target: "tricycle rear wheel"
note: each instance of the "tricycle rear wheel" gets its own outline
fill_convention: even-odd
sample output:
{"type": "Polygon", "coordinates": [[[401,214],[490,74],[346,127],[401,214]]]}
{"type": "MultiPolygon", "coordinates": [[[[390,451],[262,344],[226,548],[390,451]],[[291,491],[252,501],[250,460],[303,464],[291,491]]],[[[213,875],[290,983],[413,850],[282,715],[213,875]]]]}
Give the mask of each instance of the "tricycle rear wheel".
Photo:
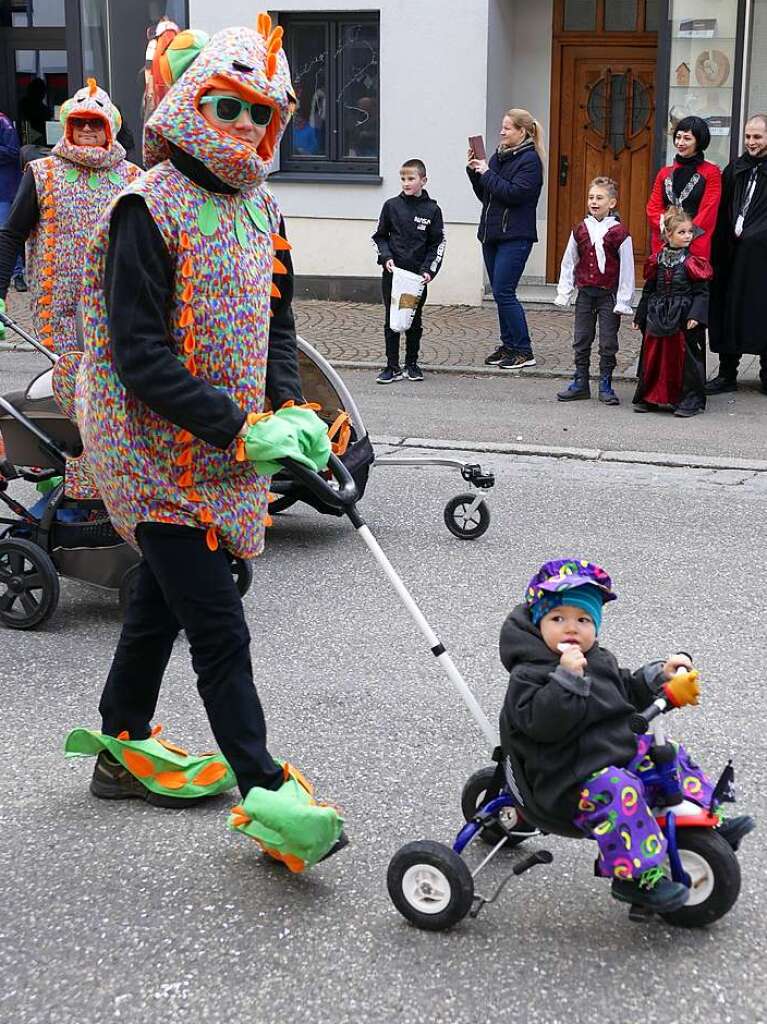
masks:
{"type": "MultiPolygon", "coordinates": [[[[468,779],[463,788],[461,799],[461,808],[465,821],[470,821],[487,800],[485,793],[494,780],[496,768],[492,767],[487,767],[478,770],[468,779]]],[[[503,838],[504,833],[499,826],[489,825],[480,830],[479,839],[488,844],[494,846],[503,838]]],[[[519,811],[509,808],[510,816],[508,822],[504,822],[509,829],[514,828],[520,830],[529,829],[531,835],[535,833],[535,828],[526,823],[519,811]]],[[[505,848],[510,849],[525,841],[527,836],[521,835],[507,839],[505,848]]]]}

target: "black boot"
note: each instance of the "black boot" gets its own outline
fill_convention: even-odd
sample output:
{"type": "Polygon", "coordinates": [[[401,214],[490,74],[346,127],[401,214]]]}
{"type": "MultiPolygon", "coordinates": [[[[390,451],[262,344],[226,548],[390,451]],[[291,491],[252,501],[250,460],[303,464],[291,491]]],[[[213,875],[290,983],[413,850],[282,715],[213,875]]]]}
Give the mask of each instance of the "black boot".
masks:
{"type": "Polygon", "coordinates": [[[641,906],[655,913],[671,912],[679,909],[686,903],[689,896],[689,888],[666,877],[659,868],[653,868],[643,873],[638,880],[613,878],[611,890],[613,897],[621,901],[641,906]]]}
{"type": "Polygon", "coordinates": [[[558,392],[556,397],[560,401],[584,400],[590,398],[590,390],[588,374],[581,371],[576,371],[573,378],[568,387],[558,392]]]}
{"type": "Polygon", "coordinates": [[[130,799],[141,799],[152,805],[169,808],[191,807],[211,797],[195,797],[189,798],[175,797],[154,793],[145,786],[122,765],[103,750],[98,755],[90,786],[91,793],[101,799],[121,800],[130,799]]]}
{"type": "Polygon", "coordinates": [[[708,395],[714,395],[729,392],[736,392],[738,387],[736,378],[728,378],[717,374],[714,378],[707,382],[705,386],[705,393],[708,395]]]}
{"type": "Polygon", "coordinates": [[[620,404],[620,401],[612,386],[612,375],[608,373],[603,373],[600,378],[599,386],[598,399],[601,403],[614,406],[620,404]]]}
{"type": "Polygon", "coordinates": [[[729,819],[725,819],[717,829],[718,834],[724,838],[733,850],[737,851],[743,838],[757,827],[755,818],[749,815],[741,815],[729,819]]]}

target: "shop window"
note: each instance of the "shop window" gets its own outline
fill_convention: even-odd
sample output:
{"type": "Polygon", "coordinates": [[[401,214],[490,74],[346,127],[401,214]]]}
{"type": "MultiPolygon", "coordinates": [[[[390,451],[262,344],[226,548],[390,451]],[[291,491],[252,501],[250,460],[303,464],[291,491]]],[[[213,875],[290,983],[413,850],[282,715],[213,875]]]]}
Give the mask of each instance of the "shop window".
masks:
{"type": "Polygon", "coordinates": [[[636,27],[637,13],[637,0],[612,0],[605,4],[605,31],[634,31],[636,27]]]}
{"type": "Polygon", "coordinates": [[[569,31],[591,31],[596,30],[597,0],[565,0],[564,21],[564,30],[569,31]]]}
{"type": "Polygon", "coordinates": [[[661,0],[646,0],[645,9],[645,31],[652,32],[657,32],[660,28],[661,6],[661,0]]]}
{"type": "Polygon", "coordinates": [[[767,112],[767,63],[761,55],[767,53],[767,0],[755,0],[752,10],[751,23],[751,39],[750,50],[751,58],[749,65],[747,103],[744,113],[746,117],[753,114],[767,112]]]}
{"type": "Polygon", "coordinates": [[[279,19],[285,30],[284,45],[290,64],[297,105],[280,150],[280,171],[316,174],[333,173],[378,175],[379,164],[379,15],[310,14],[285,15],[279,19]]]}
{"type": "Polygon", "coordinates": [[[0,25],[15,28],[40,28],[61,27],[65,26],[65,0],[1,0],[0,5],[0,25]]]}

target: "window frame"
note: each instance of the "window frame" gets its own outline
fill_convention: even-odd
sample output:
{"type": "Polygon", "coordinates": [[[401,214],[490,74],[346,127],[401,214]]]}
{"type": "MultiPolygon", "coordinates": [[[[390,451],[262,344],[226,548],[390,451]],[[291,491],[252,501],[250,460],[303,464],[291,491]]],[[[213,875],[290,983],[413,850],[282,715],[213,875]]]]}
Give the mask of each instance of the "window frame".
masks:
{"type": "Polygon", "coordinates": [[[318,179],[325,178],[376,182],[380,181],[380,17],[377,11],[350,12],[344,11],[314,12],[280,13],[280,23],[285,29],[284,47],[292,70],[291,29],[297,26],[315,25],[324,26],[327,42],[327,53],[332,56],[327,65],[327,91],[335,99],[327,104],[328,117],[327,134],[329,145],[329,156],[297,155],[290,152],[292,140],[292,121],[281,141],[279,169],[273,177],[318,179]],[[342,119],[337,96],[341,59],[339,40],[346,26],[359,24],[376,27],[378,35],[378,80],[376,116],[379,126],[376,157],[343,157],[339,155],[343,136],[342,119]]]}

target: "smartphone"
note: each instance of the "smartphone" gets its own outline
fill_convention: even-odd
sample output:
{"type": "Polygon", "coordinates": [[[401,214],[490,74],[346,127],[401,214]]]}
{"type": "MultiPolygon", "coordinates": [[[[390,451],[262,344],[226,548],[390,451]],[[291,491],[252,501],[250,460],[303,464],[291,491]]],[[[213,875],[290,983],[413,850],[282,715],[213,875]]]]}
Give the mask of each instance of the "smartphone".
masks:
{"type": "Polygon", "coordinates": [[[477,135],[468,137],[468,144],[473,153],[473,158],[480,160],[486,160],[486,153],[484,141],[482,135],[477,135]]]}

